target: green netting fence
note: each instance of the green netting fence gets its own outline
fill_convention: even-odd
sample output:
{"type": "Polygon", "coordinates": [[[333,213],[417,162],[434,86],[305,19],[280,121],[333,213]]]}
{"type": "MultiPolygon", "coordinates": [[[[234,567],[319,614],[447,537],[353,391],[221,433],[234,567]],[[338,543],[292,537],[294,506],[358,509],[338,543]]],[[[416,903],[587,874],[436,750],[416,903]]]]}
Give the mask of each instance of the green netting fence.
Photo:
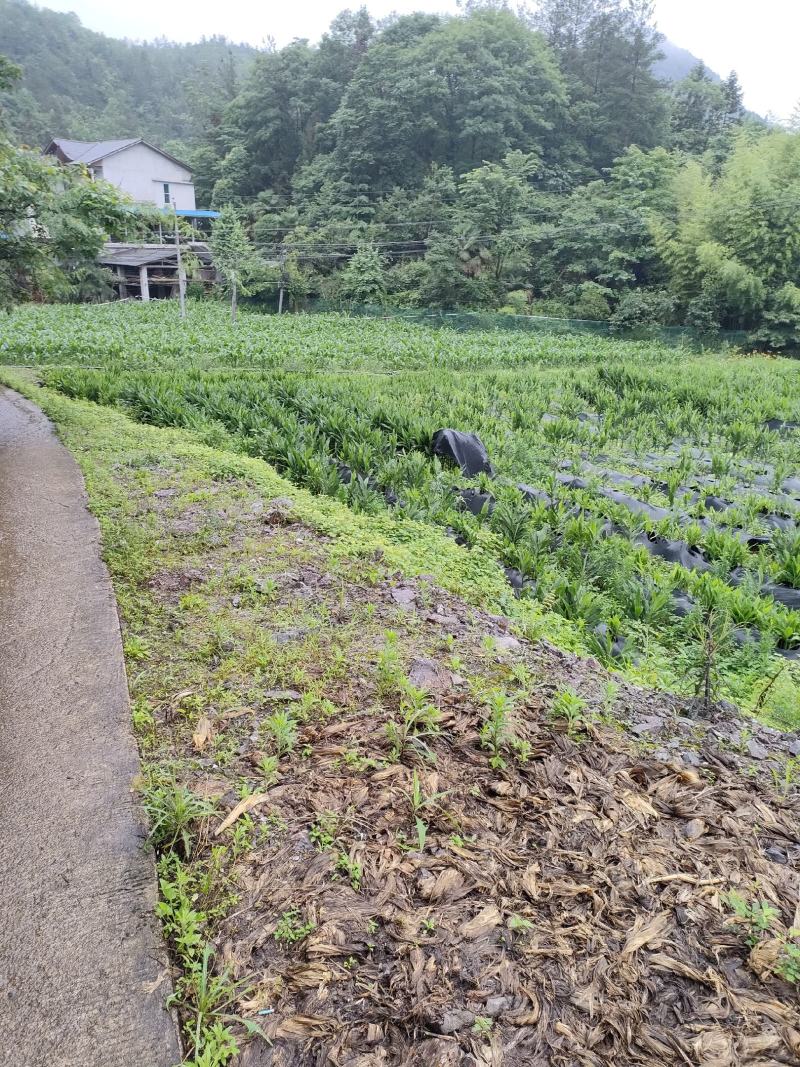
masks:
{"type": "Polygon", "coordinates": [[[482,311],[448,311],[433,309],[406,309],[375,305],[354,305],[320,300],[312,303],[308,311],[340,311],[359,316],[400,320],[432,326],[444,326],[458,330],[506,330],[556,335],[561,334],[583,334],[601,337],[615,337],[630,340],[657,340],[667,344],[709,348],[746,346],[748,336],[746,331],[721,331],[711,335],[683,326],[659,327],[626,332],[614,332],[606,320],[573,319],[482,311]]]}

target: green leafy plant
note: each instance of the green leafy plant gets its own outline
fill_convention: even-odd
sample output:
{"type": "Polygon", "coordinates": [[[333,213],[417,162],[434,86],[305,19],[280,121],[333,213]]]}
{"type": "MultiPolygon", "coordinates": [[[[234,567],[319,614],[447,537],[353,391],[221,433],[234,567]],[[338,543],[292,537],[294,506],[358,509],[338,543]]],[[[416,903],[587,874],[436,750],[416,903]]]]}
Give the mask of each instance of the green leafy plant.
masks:
{"type": "Polygon", "coordinates": [[[479,1037],[486,1037],[492,1032],[493,1026],[493,1021],[491,1018],[482,1016],[476,1016],[472,1026],[472,1032],[479,1037]]]}
{"type": "Polygon", "coordinates": [[[440,730],[441,712],[429,700],[425,691],[406,683],[399,705],[399,715],[386,724],[386,733],[390,746],[390,754],[393,759],[401,759],[410,750],[427,751],[426,739],[437,735],[440,730]]]}
{"type": "Polygon", "coordinates": [[[325,851],[333,847],[337,836],[339,825],[339,817],[335,812],[325,811],[318,815],[315,822],[310,829],[309,836],[319,851],[325,851]]]}
{"type": "Polygon", "coordinates": [[[201,821],[210,817],[216,810],[213,802],[207,798],[199,796],[173,779],[161,780],[152,778],[142,789],[143,804],[150,826],[149,840],[158,851],[167,851],[179,847],[185,857],[191,856],[197,826],[201,821]]]}
{"type": "Polygon", "coordinates": [[[398,636],[396,632],[389,630],[384,633],[384,645],[378,654],[377,661],[378,691],[381,695],[387,695],[402,689],[405,678],[402,667],[399,649],[398,636]]]}
{"type": "MultiPolygon", "coordinates": [[[[211,1055],[234,1055],[238,1048],[232,1035],[227,1029],[230,1024],[241,1025],[248,1034],[262,1034],[261,1030],[253,1021],[243,1018],[233,1010],[238,1000],[246,996],[250,988],[248,982],[233,982],[227,970],[215,975],[213,968],[213,948],[206,944],[197,965],[186,971],[179,981],[175,993],[168,999],[191,1019],[186,1032],[195,1058],[202,1057],[198,1062],[217,1066],[211,1055]]],[[[227,1060],[218,1058],[217,1063],[224,1064],[227,1060]]]]}
{"type": "Polygon", "coordinates": [[[732,891],[726,894],[726,900],[736,916],[743,924],[748,931],[747,936],[748,943],[754,945],[758,942],[760,935],[770,930],[779,915],[778,910],[764,900],[749,901],[739,893],[732,891]]]}
{"type": "Polygon", "coordinates": [[[587,701],[568,687],[557,691],[551,706],[551,717],[557,721],[561,720],[565,722],[567,727],[567,732],[570,736],[574,736],[582,730],[585,724],[585,714],[587,707],[587,701]]]}
{"type": "Polygon", "coordinates": [[[481,746],[491,751],[490,764],[494,769],[502,769],[507,765],[502,753],[511,747],[516,739],[513,726],[514,701],[500,689],[493,689],[485,694],[485,702],[488,712],[480,729],[481,746]]]}
{"type": "Polygon", "coordinates": [[[263,728],[271,739],[276,754],[279,759],[290,753],[294,748],[297,742],[298,734],[297,722],[291,712],[285,709],[281,709],[271,714],[264,722],[263,728]]]}
{"type": "Polygon", "coordinates": [[[768,935],[778,943],[778,950],[772,969],[778,975],[793,984],[800,984],[800,929],[791,929],[786,932],[779,928],[780,912],[763,899],[749,900],[736,891],[730,891],[723,897],[733,912],[738,923],[745,928],[747,944],[752,948],[759,944],[764,935],[768,935]]]}
{"type": "Polygon", "coordinates": [[[534,924],[529,920],[517,914],[514,914],[509,917],[506,924],[509,930],[513,933],[524,933],[534,928],[534,924]]]}
{"type": "Polygon", "coordinates": [[[702,609],[695,619],[693,627],[693,635],[697,642],[697,651],[696,655],[697,671],[696,693],[702,697],[704,709],[708,711],[718,694],[720,682],[720,656],[729,647],[731,638],[731,625],[729,616],[718,608],[707,606],[702,609]]]}
{"type": "Polygon", "coordinates": [[[344,851],[340,851],[337,857],[336,865],[336,869],[344,873],[352,888],[356,891],[360,889],[363,876],[363,869],[361,865],[350,858],[344,851]]]}
{"type": "Polygon", "coordinates": [[[278,779],[279,757],[276,755],[265,755],[260,758],[257,765],[260,773],[263,779],[263,786],[269,786],[275,783],[278,779]]]}
{"type": "Polygon", "coordinates": [[[299,909],[293,907],[281,914],[274,933],[274,938],[277,942],[292,945],[304,940],[315,928],[315,923],[311,921],[303,922],[299,909]]]}

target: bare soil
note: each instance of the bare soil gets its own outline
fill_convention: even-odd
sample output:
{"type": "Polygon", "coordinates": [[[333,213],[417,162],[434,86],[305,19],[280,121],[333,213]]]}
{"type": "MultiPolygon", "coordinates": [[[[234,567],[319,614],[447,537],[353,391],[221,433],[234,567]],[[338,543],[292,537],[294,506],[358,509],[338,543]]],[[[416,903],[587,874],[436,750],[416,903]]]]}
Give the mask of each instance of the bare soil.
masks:
{"type": "MultiPolygon", "coordinates": [[[[259,1022],[270,1041],[253,1039],[240,1057],[244,1067],[424,1065],[760,1065],[797,1063],[800,1056],[799,988],[782,974],[792,928],[800,927],[800,796],[791,771],[799,739],[761,726],[725,705],[705,714],[696,702],[619,683],[615,694],[601,666],[513,634],[508,620],[475,610],[421,579],[409,581],[385,568],[380,557],[347,561],[330,541],[292,519],[291,502],[262,500],[251,488],[208,485],[200,502],[138,490],[138,518],[171,553],[170,564],[141,579],[149,617],[145,626],[174,634],[132,667],[134,694],[150,692],[161,678],[151,745],[161,759],[183,759],[181,780],[218,803],[220,822],[239,802],[242,782],[262,798],[250,809],[255,844],[237,866],[239,901],[212,934],[221,961],[248,986],[238,1010],[259,1022]],[[441,710],[441,732],[415,751],[392,760],[385,724],[399,712],[395,698],[380,691],[377,666],[389,630],[396,633],[405,671],[441,710]],[[501,687],[514,701],[513,730],[529,749],[524,763],[507,751],[504,766],[493,767],[481,736],[487,687],[501,687]],[[285,706],[298,716],[300,735],[272,784],[259,783],[259,764],[272,751],[264,722],[285,706]],[[733,913],[729,892],[776,909],[767,929],[756,931],[733,913]],[[586,712],[572,730],[550,713],[555,695],[567,686],[586,701],[586,712]],[[287,913],[309,931],[292,944],[275,938],[287,913]],[[420,850],[412,801],[415,775],[427,801],[418,813],[427,827],[420,850]]],[[[178,474],[165,469],[151,472],[161,491],[179,483],[178,474]]],[[[216,840],[211,819],[200,852],[216,840]]],[[[117,473],[134,495],[130,475],[117,473]]]]}

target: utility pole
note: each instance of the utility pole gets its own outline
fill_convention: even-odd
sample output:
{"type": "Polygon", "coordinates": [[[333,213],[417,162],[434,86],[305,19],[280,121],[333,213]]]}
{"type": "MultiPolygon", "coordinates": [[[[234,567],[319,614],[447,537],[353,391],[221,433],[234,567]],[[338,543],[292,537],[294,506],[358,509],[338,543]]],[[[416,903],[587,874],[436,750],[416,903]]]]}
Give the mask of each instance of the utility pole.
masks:
{"type": "Polygon", "coordinates": [[[281,315],[283,308],[285,272],[285,250],[282,246],[280,256],[280,282],[278,308],[278,314],[281,315]]]}
{"type": "Polygon", "coordinates": [[[182,320],[186,319],[186,277],[183,269],[177,211],[175,202],[173,199],[174,221],[174,231],[177,259],[178,283],[180,311],[180,317],[182,320]]]}

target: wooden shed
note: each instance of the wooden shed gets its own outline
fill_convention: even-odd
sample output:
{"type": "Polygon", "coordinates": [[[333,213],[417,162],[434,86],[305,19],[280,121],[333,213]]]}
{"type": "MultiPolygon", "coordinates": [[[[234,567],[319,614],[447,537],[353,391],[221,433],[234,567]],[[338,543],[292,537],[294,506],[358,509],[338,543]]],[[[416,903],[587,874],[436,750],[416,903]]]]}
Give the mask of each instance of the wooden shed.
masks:
{"type": "MultiPolygon", "coordinates": [[[[152,299],[177,297],[178,293],[178,277],[177,250],[173,244],[141,244],[107,243],[99,256],[99,262],[113,271],[115,276],[115,291],[120,299],[137,298],[146,302],[152,299]]],[[[199,266],[199,279],[210,285],[216,278],[209,247],[204,242],[190,242],[180,247],[185,261],[193,258],[199,266]]]]}

